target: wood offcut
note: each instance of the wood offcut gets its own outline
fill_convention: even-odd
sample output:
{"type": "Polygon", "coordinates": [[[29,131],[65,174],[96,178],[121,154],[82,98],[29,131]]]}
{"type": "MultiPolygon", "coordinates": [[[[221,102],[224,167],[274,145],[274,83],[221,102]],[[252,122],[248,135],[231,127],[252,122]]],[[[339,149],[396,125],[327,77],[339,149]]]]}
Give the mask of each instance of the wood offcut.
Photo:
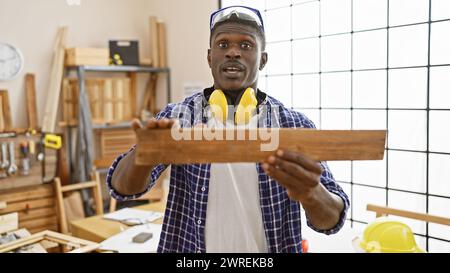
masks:
{"type": "Polygon", "coordinates": [[[242,130],[217,130],[217,135],[222,135],[222,140],[208,140],[201,136],[203,132],[201,128],[178,130],[178,139],[180,134],[190,136],[190,140],[175,140],[170,129],[145,130],[141,129],[137,131],[136,163],[140,165],[169,164],[209,163],[214,162],[261,162],[269,156],[274,154],[276,149],[291,150],[305,154],[318,161],[351,160],[382,160],[384,155],[386,134],[386,130],[314,130],[310,129],[276,128],[270,128],[242,130]],[[202,140],[193,140],[196,136],[202,140]],[[250,136],[257,136],[254,141],[250,136]],[[278,146],[276,142],[278,137],[278,146]]]}

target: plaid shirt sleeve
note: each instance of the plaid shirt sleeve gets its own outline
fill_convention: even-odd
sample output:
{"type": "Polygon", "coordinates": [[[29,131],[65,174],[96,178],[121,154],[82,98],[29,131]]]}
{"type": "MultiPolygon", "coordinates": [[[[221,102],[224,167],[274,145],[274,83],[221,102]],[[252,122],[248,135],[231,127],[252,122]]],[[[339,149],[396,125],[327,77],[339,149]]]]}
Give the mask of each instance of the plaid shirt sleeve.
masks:
{"type": "MultiPolygon", "coordinates": [[[[312,229],[318,232],[323,233],[328,235],[337,233],[341,229],[345,223],[346,218],[347,214],[350,204],[348,196],[338,184],[335,180],[326,162],[319,162],[324,170],[321,176],[321,182],[325,187],[328,191],[340,197],[343,201],[344,207],[340,215],[339,220],[335,226],[330,229],[324,230],[315,228],[310,221],[307,216],[307,225],[312,229]]],[[[301,117],[302,127],[307,128],[316,128],[315,124],[304,115],[299,113],[301,117]]]]}
{"type": "MultiPolygon", "coordinates": [[[[115,169],[119,163],[126,155],[135,150],[136,146],[135,144],[130,150],[118,156],[114,161],[110,167],[107,174],[106,181],[107,187],[111,196],[112,197],[120,201],[132,200],[138,198],[146,193],[154,186],[156,181],[161,174],[167,167],[169,165],[160,164],[155,166],[151,171],[151,178],[146,188],[143,192],[131,195],[123,195],[114,189],[112,185],[112,177],[114,173],[115,169]]],[[[172,114],[173,105],[169,104],[164,110],[157,114],[156,119],[171,118],[172,114]]]]}

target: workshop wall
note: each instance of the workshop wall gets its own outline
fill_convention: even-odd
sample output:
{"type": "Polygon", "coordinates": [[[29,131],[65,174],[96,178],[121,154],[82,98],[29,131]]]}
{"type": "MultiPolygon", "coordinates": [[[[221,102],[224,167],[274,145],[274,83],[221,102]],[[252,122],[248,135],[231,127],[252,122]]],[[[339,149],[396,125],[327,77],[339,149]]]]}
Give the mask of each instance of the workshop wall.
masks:
{"type": "MultiPolygon", "coordinates": [[[[99,0],[91,1],[81,0],[81,6],[69,6],[65,0],[41,0],[37,1],[17,0],[0,0],[0,41],[10,43],[19,49],[24,57],[24,68],[18,76],[8,82],[0,82],[0,88],[9,90],[13,122],[14,127],[27,127],[27,121],[25,107],[26,103],[24,77],[26,73],[35,73],[38,111],[38,121],[41,125],[50,75],[54,41],[59,26],[68,25],[67,45],[81,47],[107,47],[108,39],[138,39],[140,43],[140,56],[146,58],[150,57],[149,48],[149,26],[148,19],[150,15],[154,15],[165,22],[167,27],[168,65],[172,70],[172,101],[179,101],[184,97],[183,88],[186,81],[200,82],[210,85],[212,81],[206,59],[206,54],[208,46],[209,30],[208,25],[209,15],[218,5],[217,1],[201,0],[184,1],[168,0],[99,0]]],[[[162,92],[158,99],[158,107],[162,107],[166,104],[165,83],[161,80],[158,87],[158,92],[162,92]]],[[[144,88],[146,76],[139,76],[138,89],[141,93],[144,88]]]]}

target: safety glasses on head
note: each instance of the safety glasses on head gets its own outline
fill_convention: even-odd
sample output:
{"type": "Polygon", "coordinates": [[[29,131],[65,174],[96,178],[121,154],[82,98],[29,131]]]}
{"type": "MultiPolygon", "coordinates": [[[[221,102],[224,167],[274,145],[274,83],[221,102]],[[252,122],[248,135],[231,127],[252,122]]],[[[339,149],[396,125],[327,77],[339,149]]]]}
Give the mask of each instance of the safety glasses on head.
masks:
{"type": "Polygon", "coordinates": [[[233,14],[239,19],[244,20],[255,22],[262,30],[264,33],[264,27],[262,17],[259,10],[244,6],[228,6],[230,7],[223,8],[211,14],[210,21],[210,30],[212,31],[215,25],[220,22],[230,19],[233,14]]]}

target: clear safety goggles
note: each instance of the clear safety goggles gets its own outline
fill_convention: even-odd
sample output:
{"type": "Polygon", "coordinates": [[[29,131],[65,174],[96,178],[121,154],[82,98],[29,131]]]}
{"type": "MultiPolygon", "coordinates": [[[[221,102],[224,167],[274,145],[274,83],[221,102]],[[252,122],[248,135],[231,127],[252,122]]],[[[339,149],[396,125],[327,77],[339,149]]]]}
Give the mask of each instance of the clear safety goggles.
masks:
{"type": "Polygon", "coordinates": [[[210,30],[212,30],[217,23],[230,19],[234,13],[239,19],[254,22],[261,28],[264,33],[264,27],[262,17],[259,10],[244,6],[231,6],[229,7],[223,8],[211,14],[210,21],[210,30]]]}

